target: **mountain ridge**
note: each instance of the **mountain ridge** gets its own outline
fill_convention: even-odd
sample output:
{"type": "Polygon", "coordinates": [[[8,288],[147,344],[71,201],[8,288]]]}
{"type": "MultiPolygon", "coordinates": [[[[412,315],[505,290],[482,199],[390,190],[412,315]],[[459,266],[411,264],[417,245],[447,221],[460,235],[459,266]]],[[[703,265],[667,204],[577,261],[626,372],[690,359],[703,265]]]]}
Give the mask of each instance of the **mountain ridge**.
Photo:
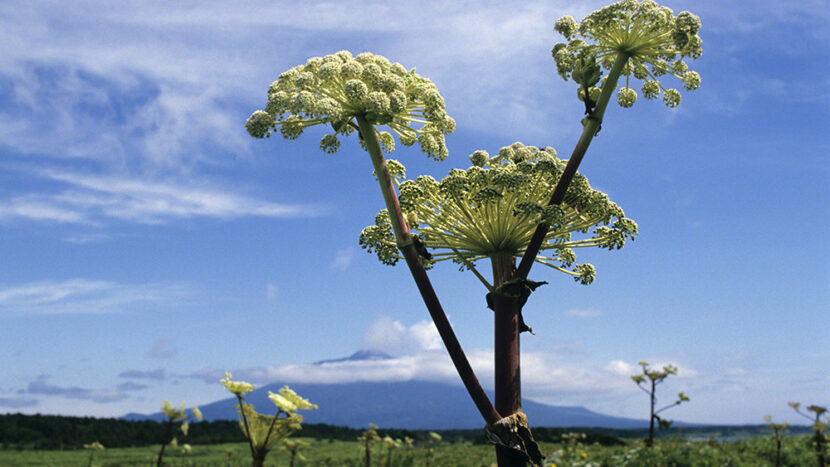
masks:
{"type": "MultiPolygon", "coordinates": [[[[477,410],[463,387],[450,384],[421,380],[387,382],[303,383],[284,382],[267,384],[246,395],[245,400],[262,413],[273,413],[274,405],[267,397],[269,391],[276,392],[283,386],[287,384],[300,395],[319,406],[319,410],[306,410],[300,412],[307,423],[319,423],[356,428],[365,428],[371,423],[388,429],[462,429],[481,428],[484,424],[477,410]]],[[[524,399],[523,408],[532,426],[545,427],[594,427],[623,429],[647,427],[647,421],[601,414],[579,406],[555,406],[524,399]]],[[[230,397],[199,406],[205,420],[237,420],[236,397],[230,397]]],[[[147,415],[131,413],[120,418],[131,420],[161,420],[161,413],[147,415]]]]}

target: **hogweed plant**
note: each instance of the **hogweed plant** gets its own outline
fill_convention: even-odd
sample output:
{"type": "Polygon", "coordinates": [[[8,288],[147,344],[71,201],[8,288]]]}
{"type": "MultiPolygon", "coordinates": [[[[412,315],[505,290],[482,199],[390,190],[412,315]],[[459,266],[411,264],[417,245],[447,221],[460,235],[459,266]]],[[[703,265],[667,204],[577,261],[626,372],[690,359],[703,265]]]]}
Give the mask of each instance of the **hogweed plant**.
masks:
{"type": "Polygon", "coordinates": [[[656,407],[657,402],[656,391],[656,387],[665,380],[668,376],[677,374],[677,367],[671,364],[663,366],[662,370],[653,369],[649,367],[649,363],[641,361],[639,364],[642,368],[642,373],[630,377],[642,391],[649,395],[650,403],[649,433],[645,445],[650,448],[653,446],[654,436],[654,422],[657,421],[659,429],[665,429],[669,428],[672,422],[659,416],[660,413],[668,409],[689,401],[691,399],[683,392],[679,392],[677,401],[658,409],[656,407]]]}
{"type": "Polygon", "coordinates": [[[787,404],[795,410],[798,414],[812,422],[811,427],[814,431],[813,441],[813,445],[818,467],[825,467],[825,445],[828,441],[828,437],[825,433],[830,422],[830,416],[828,416],[828,409],[822,406],[812,405],[806,407],[807,412],[813,413],[811,415],[802,411],[800,403],[796,402],[791,402],[787,404]]]}
{"type": "MultiPolygon", "coordinates": [[[[526,280],[533,262],[544,262],[587,282],[593,278],[592,268],[585,264],[575,269],[570,258],[573,246],[549,247],[556,242],[548,232],[564,217],[575,212],[565,199],[587,147],[600,128],[604,112],[621,76],[626,76],[625,87],[618,92],[618,104],[629,108],[637,98],[630,86],[630,78],[645,80],[643,94],[650,99],[663,94],[664,101],[672,108],[680,103],[680,92],[664,88],[660,77],[671,74],[681,79],[686,90],[694,90],[700,83],[699,75],[686,69],[684,59],[700,57],[699,19],[686,11],[677,15],[651,1],[626,0],[594,12],[579,23],[569,16],[558,20],[555,29],[566,37],[567,43],[555,46],[553,52],[560,75],[577,82],[586,110],[583,132],[570,158],[559,174],[550,173],[555,185],[547,200],[529,200],[527,205],[514,204],[521,213],[512,217],[533,219],[532,235],[518,247],[514,245],[495,256],[493,284],[489,284],[475,268],[476,257],[468,250],[459,249],[449,230],[431,237],[429,230],[413,235],[410,226],[423,223],[411,209],[404,214],[396,192],[396,180],[381,152],[394,150],[396,139],[406,146],[417,144],[430,157],[440,161],[448,156],[444,137],[455,129],[455,121],[447,115],[443,99],[432,82],[381,56],[365,53],[355,56],[345,51],[323,57],[316,57],[282,74],[269,88],[266,107],[253,113],[245,125],[253,137],[264,138],[276,131],[289,140],[297,139],[307,127],[319,125],[333,130],[320,141],[321,150],[334,154],[340,147],[340,138],[357,130],[361,147],[368,151],[387,211],[375,225],[387,223],[391,236],[383,237],[382,247],[389,258],[399,254],[405,260],[458,373],[486,424],[490,439],[496,443],[499,465],[541,464],[542,459],[521,409],[518,336],[525,328],[519,314],[531,291],[542,283],[526,280]],[[488,286],[488,303],[495,313],[496,405],[489,401],[462,350],[425,272],[433,259],[428,249],[443,242],[446,251],[436,253],[435,261],[453,256],[488,286]],[[523,258],[516,269],[515,257],[523,258]],[[559,211],[547,208],[561,204],[559,211]]],[[[493,216],[485,221],[504,225],[513,221],[493,216]]],[[[604,236],[596,229],[595,236],[581,240],[590,243],[604,236]]],[[[488,190],[476,202],[490,204],[488,190]]],[[[507,178],[522,174],[513,172],[507,178]]]]}
{"type": "Polygon", "coordinates": [[[82,448],[90,450],[90,456],[88,460],[88,466],[91,467],[93,466],[94,455],[96,451],[105,449],[104,447],[100,442],[96,441],[89,444],[84,444],[82,448]]]}
{"type": "Polygon", "coordinates": [[[194,419],[198,421],[202,421],[202,414],[198,407],[194,406],[190,411],[189,415],[185,409],[185,403],[183,403],[177,408],[172,406],[170,402],[165,400],[162,409],[162,422],[165,428],[165,432],[159,454],[157,458],[157,466],[161,467],[166,446],[170,445],[174,448],[178,446],[178,442],[177,438],[173,436],[176,424],[180,424],[179,429],[183,436],[187,436],[189,429],[189,424],[188,420],[194,419]]]}
{"type": "Polygon", "coordinates": [[[345,50],[323,57],[314,57],[282,74],[269,88],[266,108],[254,112],[245,123],[250,136],[261,138],[268,137],[278,129],[283,138],[294,140],[307,128],[317,125],[333,130],[321,139],[320,148],[327,153],[336,153],[341,146],[340,138],[357,132],[360,145],[369,155],[388,212],[396,246],[402,253],[436,327],[464,384],[480,413],[488,424],[497,422],[501,417],[492,405],[476,377],[459,343],[425,271],[416,244],[403,217],[390,173],[382,151],[392,152],[395,148],[395,135],[404,146],[417,145],[429,158],[444,160],[448,153],[444,137],[455,129],[455,121],[446,113],[444,99],[431,81],[384,57],[366,52],[355,56],[345,50]],[[389,130],[379,131],[379,126],[389,130]]]}
{"type": "Polygon", "coordinates": [[[427,452],[425,462],[425,467],[429,467],[431,461],[435,446],[441,442],[442,438],[440,434],[433,432],[429,432],[429,438],[427,448],[427,452]]]}
{"type": "Polygon", "coordinates": [[[382,439],[377,432],[378,426],[373,423],[369,423],[369,429],[363,432],[357,439],[362,446],[364,453],[364,463],[365,467],[371,467],[371,450],[374,445],[382,441],[382,439]]]}
{"type": "Polygon", "coordinates": [[[773,438],[776,444],[776,467],[781,467],[781,454],[782,438],[783,432],[785,432],[790,425],[789,423],[776,423],[772,422],[772,418],[770,414],[763,417],[766,423],[767,421],[766,427],[773,429],[773,438]]]}
{"type": "Polygon", "coordinates": [[[252,458],[252,466],[257,467],[263,466],[266,456],[276,444],[301,428],[302,416],[296,413],[299,410],[317,409],[318,407],[298,395],[286,385],[277,393],[269,392],[268,397],[275,405],[278,411],[273,415],[266,415],[256,412],[253,405],[245,402],[244,395],[250,393],[255,389],[255,385],[241,381],[232,381],[232,374],[225,372],[225,378],[219,380],[227,390],[235,395],[238,402],[236,406],[239,416],[240,427],[248,442],[252,458]]]}
{"type": "Polygon", "coordinates": [[[286,452],[290,455],[289,466],[291,467],[295,467],[295,461],[298,460],[303,463],[306,459],[300,451],[310,446],[308,442],[301,440],[295,440],[285,439],[282,443],[281,450],[286,452]]]}
{"type": "Polygon", "coordinates": [[[404,443],[399,439],[394,439],[390,436],[386,435],[383,439],[383,444],[387,451],[386,467],[392,467],[392,455],[394,450],[401,447],[404,443]]]}

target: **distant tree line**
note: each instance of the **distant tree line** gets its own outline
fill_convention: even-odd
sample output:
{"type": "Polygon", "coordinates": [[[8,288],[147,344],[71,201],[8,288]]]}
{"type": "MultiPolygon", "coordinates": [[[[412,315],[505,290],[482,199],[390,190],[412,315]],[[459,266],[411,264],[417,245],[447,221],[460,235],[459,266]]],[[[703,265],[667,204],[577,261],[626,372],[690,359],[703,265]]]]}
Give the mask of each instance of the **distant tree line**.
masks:
{"type": "MultiPolygon", "coordinates": [[[[158,444],[164,433],[164,426],[157,421],[137,421],[109,418],[77,417],[46,415],[0,414],[0,449],[80,449],[85,444],[97,441],[107,447],[138,447],[158,444]]],[[[549,428],[539,427],[534,429],[534,437],[541,442],[561,443],[563,435],[572,432],[586,433],[586,438],[582,442],[590,444],[595,442],[606,446],[623,444],[622,438],[641,438],[647,434],[647,429],[620,430],[599,428],[549,428]]],[[[210,421],[190,424],[187,442],[192,445],[246,442],[236,421],[210,421]]],[[[757,435],[767,435],[772,432],[763,425],[753,426],[679,427],[670,433],[664,432],[663,436],[694,435],[704,439],[710,437],[725,439],[747,437],[757,435]]],[[[322,424],[304,424],[301,431],[294,435],[308,438],[353,441],[361,435],[363,429],[359,429],[322,424]]],[[[441,435],[444,442],[472,442],[478,444],[488,443],[482,429],[463,430],[432,430],[441,435]]],[[[381,435],[398,439],[411,438],[417,443],[428,443],[430,430],[402,430],[381,428],[377,431],[381,435]]],[[[809,427],[792,426],[789,434],[809,433],[809,427]]]]}
{"type": "MultiPolygon", "coordinates": [[[[158,444],[164,433],[164,426],[157,421],[137,421],[109,418],[78,417],[43,415],[6,414],[0,416],[0,448],[5,449],[77,449],[96,440],[106,447],[134,447],[158,444]]],[[[246,442],[236,421],[206,421],[190,424],[187,442],[191,445],[246,442]]],[[[355,441],[364,430],[323,424],[304,424],[298,436],[320,439],[355,441]]],[[[464,430],[435,430],[447,442],[472,442],[478,444],[488,443],[482,429],[464,430]]],[[[430,430],[420,430],[380,429],[378,434],[398,439],[408,437],[418,442],[428,443],[430,430]]],[[[587,442],[608,445],[622,443],[617,437],[598,431],[588,430],[587,442]]],[[[555,428],[538,428],[537,440],[555,442],[561,440],[561,435],[573,430],[555,428]]]]}

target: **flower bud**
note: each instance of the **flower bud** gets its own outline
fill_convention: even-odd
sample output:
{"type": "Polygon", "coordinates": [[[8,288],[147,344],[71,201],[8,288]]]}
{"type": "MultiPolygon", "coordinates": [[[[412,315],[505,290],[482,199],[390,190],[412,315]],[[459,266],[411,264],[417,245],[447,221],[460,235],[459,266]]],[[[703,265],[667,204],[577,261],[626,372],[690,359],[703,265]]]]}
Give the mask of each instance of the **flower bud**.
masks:
{"type": "Polygon", "coordinates": [[[684,84],[684,88],[687,90],[693,90],[697,89],[700,85],[701,81],[701,77],[697,72],[693,71],[688,71],[683,75],[682,80],[684,84]]]}
{"type": "Polygon", "coordinates": [[[489,154],[485,151],[481,150],[476,150],[478,151],[473,152],[469,157],[473,165],[477,167],[483,167],[487,162],[489,158],[489,154]]]}
{"type": "Polygon", "coordinates": [[[650,81],[645,81],[643,85],[641,90],[643,95],[646,99],[653,99],[659,96],[660,92],[660,87],[658,81],[648,80],[650,81]]]}
{"type": "Polygon", "coordinates": [[[667,89],[664,94],[664,98],[663,98],[665,105],[671,108],[677,107],[681,101],[681,96],[679,92],[675,89],[667,89]]]}
{"type": "Polygon", "coordinates": [[[622,107],[627,108],[632,106],[637,99],[637,92],[630,88],[621,88],[617,94],[617,98],[618,104],[622,107]]]}

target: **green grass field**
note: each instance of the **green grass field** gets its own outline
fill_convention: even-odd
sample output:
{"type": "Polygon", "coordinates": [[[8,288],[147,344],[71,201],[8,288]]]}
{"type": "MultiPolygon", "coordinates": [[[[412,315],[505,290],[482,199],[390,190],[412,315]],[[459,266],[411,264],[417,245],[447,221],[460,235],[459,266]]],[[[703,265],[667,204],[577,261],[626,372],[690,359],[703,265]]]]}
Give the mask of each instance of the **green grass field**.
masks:
{"type": "MultiPolygon", "coordinates": [[[[643,449],[641,440],[633,440],[624,446],[604,447],[597,445],[543,443],[542,448],[547,457],[546,464],[559,467],[640,466],[751,466],[756,467],[775,466],[775,443],[772,439],[759,437],[743,441],[727,442],[675,440],[658,440],[654,450],[643,449]]],[[[168,448],[164,460],[164,466],[249,466],[251,457],[246,444],[236,444],[194,445],[188,455],[182,448],[168,448]]],[[[297,466],[362,466],[364,453],[358,442],[305,439],[311,445],[302,451],[307,460],[295,462],[297,466]]],[[[0,466],[89,466],[90,451],[81,449],[60,451],[39,450],[0,450],[0,466]]],[[[429,466],[487,466],[496,465],[492,446],[467,443],[445,443],[435,447],[429,466]]],[[[158,446],[135,448],[118,448],[96,451],[92,462],[93,466],[155,466],[158,446]]],[[[781,457],[783,466],[817,466],[810,439],[806,436],[792,436],[784,439],[781,457]]],[[[425,446],[394,449],[390,466],[427,466],[427,450],[425,446]]],[[[266,466],[289,466],[289,454],[276,449],[269,454],[266,466]]],[[[387,451],[376,445],[372,452],[372,466],[387,466],[387,451]]]]}

